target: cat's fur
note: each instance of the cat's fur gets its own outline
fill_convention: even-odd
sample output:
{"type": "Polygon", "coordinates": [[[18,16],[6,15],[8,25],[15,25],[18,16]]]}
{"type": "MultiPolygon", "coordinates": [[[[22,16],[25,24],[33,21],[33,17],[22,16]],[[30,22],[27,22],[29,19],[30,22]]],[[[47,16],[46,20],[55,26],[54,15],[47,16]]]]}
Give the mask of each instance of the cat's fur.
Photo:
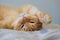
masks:
{"type": "Polygon", "coordinates": [[[11,29],[9,28],[19,30],[32,31],[42,29],[42,25],[43,23],[47,23],[51,22],[51,17],[48,15],[40,11],[35,7],[31,5],[25,5],[21,7],[17,8],[17,9],[6,6],[0,5],[0,28],[7,28],[11,29]],[[22,13],[23,15],[24,16],[21,15],[22,13]]]}

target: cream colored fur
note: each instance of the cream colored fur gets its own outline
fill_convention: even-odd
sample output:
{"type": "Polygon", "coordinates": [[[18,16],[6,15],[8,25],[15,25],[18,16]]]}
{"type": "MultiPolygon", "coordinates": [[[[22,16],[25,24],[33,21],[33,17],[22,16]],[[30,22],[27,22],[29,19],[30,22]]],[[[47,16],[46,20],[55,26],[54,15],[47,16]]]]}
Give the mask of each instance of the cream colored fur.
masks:
{"type": "Polygon", "coordinates": [[[46,13],[40,11],[35,7],[31,5],[25,5],[21,7],[17,8],[17,9],[6,6],[0,5],[0,27],[3,28],[7,28],[11,29],[9,28],[19,30],[32,31],[42,29],[42,24],[45,23],[50,23],[51,22],[51,18],[48,14],[44,14],[46,13]]]}

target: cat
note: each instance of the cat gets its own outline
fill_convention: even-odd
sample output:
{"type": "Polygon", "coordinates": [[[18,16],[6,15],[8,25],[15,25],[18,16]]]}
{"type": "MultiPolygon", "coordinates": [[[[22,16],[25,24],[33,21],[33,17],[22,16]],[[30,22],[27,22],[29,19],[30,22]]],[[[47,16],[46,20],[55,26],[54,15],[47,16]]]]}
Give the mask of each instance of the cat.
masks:
{"type": "Polygon", "coordinates": [[[35,7],[32,5],[24,5],[21,7],[17,8],[13,8],[8,6],[2,5],[0,5],[0,28],[4,28],[16,30],[20,30],[29,31],[33,31],[42,29],[42,24],[45,23],[47,24],[51,22],[51,17],[47,14],[46,14],[43,12],[39,10],[35,7]]]}

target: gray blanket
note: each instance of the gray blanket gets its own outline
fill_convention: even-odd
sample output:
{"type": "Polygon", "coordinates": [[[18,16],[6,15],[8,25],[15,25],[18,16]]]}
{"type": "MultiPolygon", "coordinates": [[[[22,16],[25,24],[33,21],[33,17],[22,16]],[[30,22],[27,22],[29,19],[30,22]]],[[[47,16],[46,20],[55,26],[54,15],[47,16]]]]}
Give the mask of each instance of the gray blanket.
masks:
{"type": "Polygon", "coordinates": [[[0,40],[60,40],[60,31],[58,30],[53,30],[47,29],[43,29],[39,31],[30,32],[20,31],[12,30],[4,29],[0,29],[0,40]]]}

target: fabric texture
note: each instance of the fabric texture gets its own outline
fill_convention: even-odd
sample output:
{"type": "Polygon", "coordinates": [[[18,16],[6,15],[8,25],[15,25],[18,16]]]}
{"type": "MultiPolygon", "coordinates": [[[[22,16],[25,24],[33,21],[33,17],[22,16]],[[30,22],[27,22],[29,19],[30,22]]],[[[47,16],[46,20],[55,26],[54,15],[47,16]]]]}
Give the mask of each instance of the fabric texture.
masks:
{"type": "Polygon", "coordinates": [[[60,40],[60,31],[58,30],[51,30],[49,29],[50,30],[43,29],[39,31],[30,32],[20,31],[12,30],[4,29],[0,29],[0,40],[60,40]]]}

